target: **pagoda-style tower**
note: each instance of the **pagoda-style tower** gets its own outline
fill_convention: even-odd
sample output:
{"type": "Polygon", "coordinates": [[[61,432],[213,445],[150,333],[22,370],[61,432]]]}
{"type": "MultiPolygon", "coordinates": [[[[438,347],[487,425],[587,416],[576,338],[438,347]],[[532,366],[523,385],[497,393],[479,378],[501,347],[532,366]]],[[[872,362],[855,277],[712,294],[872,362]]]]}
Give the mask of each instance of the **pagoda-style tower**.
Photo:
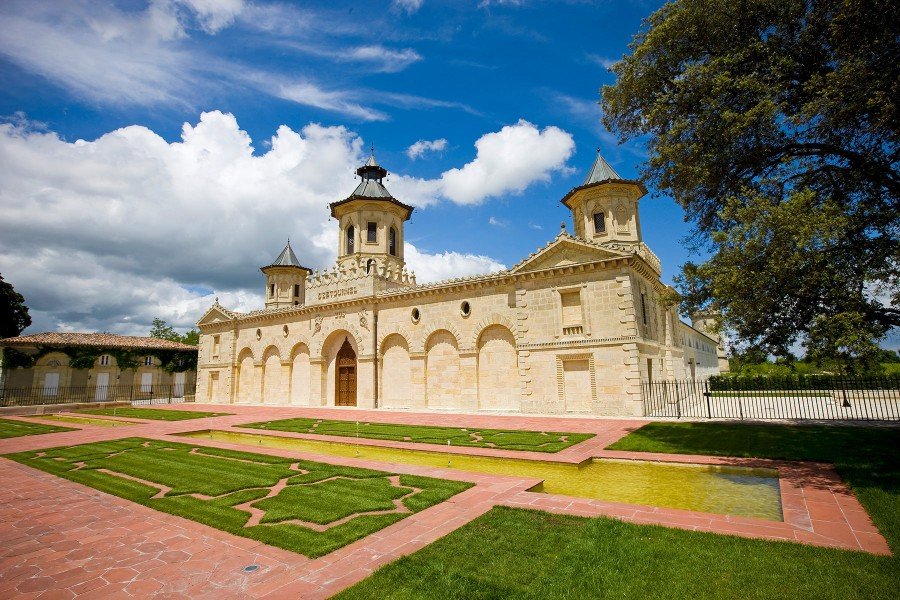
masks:
{"type": "Polygon", "coordinates": [[[265,309],[278,308],[295,305],[303,305],[305,301],[305,284],[311,270],[300,264],[288,241],[286,246],[272,264],[260,268],[266,278],[265,309]]]}
{"type": "Polygon", "coordinates": [[[581,238],[598,243],[636,244],[642,242],[638,204],[638,200],[646,193],[646,189],[640,181],[622,179],[598,152],[597,157],[583,184],[571,190],[561,201],[568,208],[572,211],[575,235],[581,238]]]}
{"type": "Polygon", "coordinates": [[[339,270],[362,268],[368,273],[389,272],[399,275],[405,264],[403,256],[404,222],[410,218],[413,208],[393,198],[382,182],[388,172],[376,162],[374,150],[365,165],[355,171],[362,181],[348,198],[330,204],[331,215],[338,220],[339,231],[338,240],[338,266],[339,270]]]}

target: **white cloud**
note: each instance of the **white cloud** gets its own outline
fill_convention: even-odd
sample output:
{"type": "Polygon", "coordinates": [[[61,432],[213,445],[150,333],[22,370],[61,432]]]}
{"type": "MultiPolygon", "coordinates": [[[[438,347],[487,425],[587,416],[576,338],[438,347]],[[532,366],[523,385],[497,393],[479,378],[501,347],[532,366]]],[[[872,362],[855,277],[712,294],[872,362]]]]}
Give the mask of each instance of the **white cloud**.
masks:
{"type": "MultiPolygon", "coordinates": [[[[181,4],[191,9],[195,15],[204,31],[211,33],[215,33],[224,28],[231,25],[244,8],[244,0],[181,0],[172,4],[181,4]]],[[[156,0],[154,4],[171,4],[164,0],[156,0]]]]}
{"type": "Polygon", "coordinates": [[[392,6],[396,10],[405,12],[410,15],[413,14],[419,10],[423,4],[424,0],[393,0],[392,6]]]}
{"type": "Polygon", "coordinates": [[[298,82],[294,83],[274,83],[271,88],[271,93],[275,96],[301,104],[332,111],[367,121],[380,121],[387,120],[388,116],[383,112],[361,105],[353,100],[353,94],[343,91],[327,91],[310,82],[298,82]]]}
{"type": "Polygon", "coordinates": [[[404,256],[408,266],[416,273],[417,283],[427,283],[452,278],[481,274],[494,273],[506,269],[504,265],[487,256],[454,252],[450,251],[431,254],[420,251],[413,245],[405,242],[404,249],[404,256]]]}
{"type": "Polygon", "coordinates": [[[37,3],[12,2],[0,8],[0,16],[5,24],[0,29],[0,54],[24,69],[37,73],[61,85],[81,97],[92,101],[152,104],[170,101],[190,86],[195,76],[194,65],[182,51],[164,42],[183,35],[183,29],[176,17],[152,7],[138,19],[106,5],[99,5],[87,12],[81,4],[54,6],[37,3]]]}
{"type": "Polygon", "coordinates": [[[490,216],[488,222],[491,226],[504,228],[508,226],[508,222],[504,220],[497,218],[493,216],[490,216]]]}
{"type": "MultiPolygon", "coordinates": [[[[228,307],[244,311],[262,306],[262,286],[257,267],[274,259],[288,236],[302,263],[317,270],[333,264],[335,225],[328,217],[327,203],[346,196],[355,185],[353,170],[365,159],[362,139],[345,128],[309,124],[297,132],[284,125],[269,139],[266,152],[254,154],[254,143],[232,115],[215,111],[202,114],[197,124],[184,123],[180,140],[170,143],[146,127],[132,126],[114,130],[95,140],[69,142],[18,117],[0,127],[0,273],[24,295],[35,322],[30,330],[102,330],[145,335],[156,316],[179,328],[190,328],[216,296],[228,307]]],[[[421,282],[502,270],[504,265],[487,256],[450,252],[428,253],[407,244],[406,259],[421,282]]],[[[394,188],[399,179],[431,203],[443,196],[442,181],[392,176],[388,186],[397,197],[411,201],[394,188]]]]}
{"type": "Polygon", "coordinates": [[[486,134],[476,141],[476,158],[461,168],[443,172],[441,179],[441,192],[443,196],[459,204],[477,204],[489,197],[512,193],[520,193],[536,181],[549,181],[551,172],[564,170],[568,159],[573,153],[575,146],[572,135],[552,125],[540,130],[534,125],[521,119],[517,124],[503,127],[500,131],[486,134]]]}
{"type": "Polygon", "coordinates": [[[378,45],[370,45],[347,49],[335,54],[338,59],[342,60],[367,62],[376,64],[376,70],[380,72],[397,72],[403,70],[411,64],[419,61],[423,58],[415,51],[411,49],[394,50],[378,45]]]}
{"type": "Polygon", "coordinates": [[[430,141],[419,140],[407,148],[406,153],[409,158],[414,160],[421,157],[427,152],[441,152],[446,149],[447,144],[447,140],[443,138],[430,141]]]}
{"type": "Polygon", "coordinates": [[[425,180],[399,175],[391,175],[390,188],[396,196],[417,206],[426,206],[436,203],[442,198],[463,205],[478,204],[491,197],[520,193],[534,183],[549,181],[552,173],[557,172],[569,173],[566,162],[574,151],[575,145],[571,134],[551,125],[541,130],[527,121],[521,120],[514,125],[506,126],[499,131],[485,134],[475,142],[476,157],[462,167],[447,170],[437,179],[425,180]]]}
{"type": "Polygon", "coordinates": [[[603,69],[608,70],[614,65],[618,62],[618,60],[595,54],[591,53],[587,53],[586,58],[591,62],[597,65],[602,67],[603,69]]]}

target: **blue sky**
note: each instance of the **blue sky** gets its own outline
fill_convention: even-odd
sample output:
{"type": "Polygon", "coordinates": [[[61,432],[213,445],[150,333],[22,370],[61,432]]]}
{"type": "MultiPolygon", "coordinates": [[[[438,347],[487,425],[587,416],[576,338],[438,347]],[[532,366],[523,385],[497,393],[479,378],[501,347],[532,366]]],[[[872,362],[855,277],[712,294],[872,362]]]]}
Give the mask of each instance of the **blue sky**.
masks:
{"type": "MultiPolygon", "coordinates": [[[[599,149],[623,177],[635,178],[646,154],[638,142],[621,146],[600,124],[599,87],[615,80],[606,68],[623,54],[642,22],[661,2],[441,2],[432,0],[359,3],[177,0],[110,2],[10,2],[0,5],[0,116],[0,273],[27,297],[35,322],[29,331],[62,330],[145,333],[156,315],[183,329],[191,326],[215,296],[239,311],[260,307],[263,287],[258,267],[277,255],[288,236],[304,264],[323,269],[335,259],[336,235],[325,205],[352,192],[354,168],[374,144],[379,162],[392,173],[385,185],[400,199],[418,206],[407,228],[407,259],[422,281],[498,269],[513,265],[556,235],[560,221],[572,221],[559,199],[581,181],[599,149]]],[[[681,240],[689,231],[675,202],[651,194],[640,204],[644,239],[662,260],[667,283],[689,255],[681,240]]]]}

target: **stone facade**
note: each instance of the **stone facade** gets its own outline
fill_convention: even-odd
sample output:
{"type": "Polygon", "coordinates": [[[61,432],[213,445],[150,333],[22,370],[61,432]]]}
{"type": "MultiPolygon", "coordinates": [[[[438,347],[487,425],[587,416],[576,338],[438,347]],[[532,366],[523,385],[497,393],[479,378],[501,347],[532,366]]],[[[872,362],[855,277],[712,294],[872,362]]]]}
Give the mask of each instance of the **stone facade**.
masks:
{"type": "Polygon", "coordinates": [[[641,183],[622,179],[599,157],[584,185],[572,190],[562,201],[573,213],[575,236],[562,229],[553,240],[518,264],[503,272],[418,285],[402,259],[403,226],[413,209],[392,198],[380,184],[384,171],[372,159],[358,171],[364,181],[353,195],[331,206],[338,223],[338,261],[330,271],[320,273],[283,261],[289,245],[276,262],[284,285],[303,285],[302,293],[282,293],[267,273],[267,298],[290,298],[290,302],[267,301],[267,309],[240,314],[215,303],[198,322],[201,330],[197,400],[203,402],[319,406],[352,405],[369,408],[614,415],[641,415],[640,381],[707,377],[719,372],[718,339],[707,330],[711,320],[697,320],[697,330],[680,321],[674,307],[665,306],[662,299],[669,288],[660,282],[660,261],[641,240],[638,200],[645,191],[641,183]],[[335,360],[345,341],[351,345],[356,364],[335,360]]]}

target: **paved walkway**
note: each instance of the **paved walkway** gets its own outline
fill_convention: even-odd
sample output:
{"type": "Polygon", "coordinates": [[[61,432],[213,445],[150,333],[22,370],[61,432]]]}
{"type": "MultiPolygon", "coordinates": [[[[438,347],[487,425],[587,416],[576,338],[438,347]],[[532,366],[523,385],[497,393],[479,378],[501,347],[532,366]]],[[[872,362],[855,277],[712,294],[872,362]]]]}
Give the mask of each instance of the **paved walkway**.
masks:
{"type": "MultiPolygon", "coordinates": [[[[642,425],[645,421],[368,411],[345,409],[186,405],[173,409],[231,411],[234,415],[176,422],[153,421],[115,428],[75,425],[76,431],[0,440],[0,454],[134,436],[185,442],[170,434],[212,428],[221,429],[249,422],[290,417],[308,417],[433,425],[586,432],[596,433],[596,437],[556,454],[453,447],[452,452],[570,462],[602,457],[778,468],[785,522],[779,522],[608,502],[528,492],[538,481],[392,463],[390,471],[469,481],[477,485],[447,501],[412,515],[372,535],[315,560],[172,516],[4,459],[0,460],[0,477],[6,488],[0,502],[0,597],[43,598],[101,597],[234,598],[326,598],[368,576],[373,570],[425,546],[500,504],[587,516],[610,516],[628,521],[760,538],[784,540],[885,554],[890,550],[856,499],[829,466],[818,464],[605,451],[607,445],[642,425]],[[244,572],[249,565],[258,565],[258,570],[244,572]]],[[[268,448],[256,448],[193,438],[191,443],[384,470],[384,463],[268,448]]],[[[361,439],[358,443],[424,449],[423,444],[361,439]]],[[[337,438],[266,431],[267,435],[329,439],[337,438]]]]}

